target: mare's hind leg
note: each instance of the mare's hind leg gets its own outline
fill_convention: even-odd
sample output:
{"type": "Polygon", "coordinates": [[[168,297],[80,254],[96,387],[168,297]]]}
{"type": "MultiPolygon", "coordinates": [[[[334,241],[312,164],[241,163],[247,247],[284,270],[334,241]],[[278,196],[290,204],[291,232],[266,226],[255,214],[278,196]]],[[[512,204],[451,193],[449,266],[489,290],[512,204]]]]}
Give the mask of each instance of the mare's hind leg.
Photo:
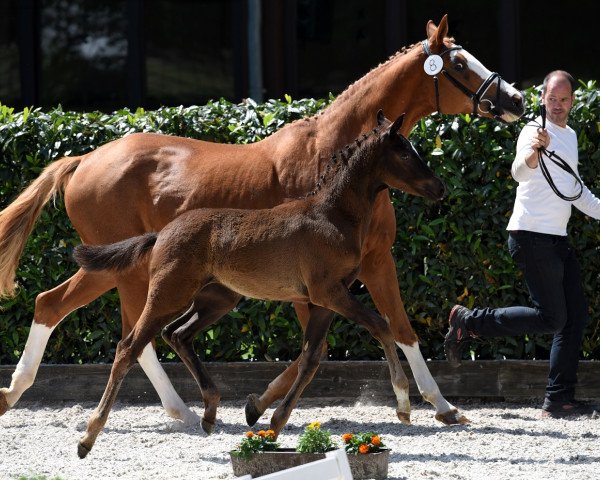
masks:
{"type": "MultiPolygon", "coordinates": [[[[410,323],[401,298],[400,293],[394,259],[388,247],[385,251],[373,251],[363,258],[359,278],[367,287],[371,296],[381,315],[389,319],[391,331],[398,346],[403,350],[412,371],[416,383],[423,398],[434,406],[436,410],[435,418],[445,424],[460,424],[469,423],[468,419],[443,397],[425,362],[420,350],[417,337],[410,323]]],[[[404,395],[408,400],[408,384],[405,390],[396,392],[397,395],[404,395]]]]}
{"type": "MultiPolygon", "coordinates": [[[[141,352],[137,360],[155,389],[167,414],[174,419],[180,420],[186,425],[193,425],[200,422],[199,416],[187,407],[174,388],[157,357],[152,338],[152,342],[146,345],[141,352]]],[[[122,317],[122,338],[126,338],[135,326],[143,310],[148,288],[146,273],[132,271],[117,284],[120,297],[122,317]]]]}
{"type": "MultiPolygon", "coordinates": [[[[272,403],[284,397],[291,387],[298,374],[298,366],[301,356],[299,356],[278,376],[270,383],[262,395],[252,394],[248,395],[245,411],[247,424],[251,426],[255,424],[261,416],[272,403]]],[[[302,328],[305,333],[310,318],[312,306],[308,304],[293,303],[302,328]]],[[[324,342],[322,347],[321,360],[327,353],[327,342],[324,342]]],[[[333,317],[333,312],[330,312],[331,317],[333,317]]],[[[331,323],[331,319],[327,320],[331,323]]]]}
{"type": "Polygon", "coordinates": [[[8,409],[13,407],[26,389],[32,385],[36,375],[46,346],[51,333],[66,315],[80,307],[89,303],[111,288],[115,286],[114,279],[105,273],[90,273],[80,269],[77,273],[60,285],[50,290],[37,295],[33,321],[23,353],[12,376],[11,387],[0,389],[0,415],[4,414],[8,409]]]}
{"type": "Polygon", "coordinates": [[[210,377],[206,368],[195,353],[193,346],[193,341],[196,335],[203,329],[219,320],[224,314],[234,308],[240,300],[240,295],[219,284],[212,284],[207,286],[198,293],[191,308],[181,316],[162,330],[162,337],[172,347],[185,364],[200,388],[205,408],[202,420],[202,427],[205,432],[211,434],[215,424],[217,408],[220,401],[220,392],[210,377]]]}
{"type": "Polygon", "coordinates": [[[292,411],[303,391],[313,378],[319,365],[322,350],[325,343],[326,334],[329,328],[333,316],[329,310],[315,305],[309,304],[310,316],[304,335],[302,351],[298,359],[296,378],[280,405],[276,409],[273,414],[270,425],[277,435],[286,423],[292,411]]]}

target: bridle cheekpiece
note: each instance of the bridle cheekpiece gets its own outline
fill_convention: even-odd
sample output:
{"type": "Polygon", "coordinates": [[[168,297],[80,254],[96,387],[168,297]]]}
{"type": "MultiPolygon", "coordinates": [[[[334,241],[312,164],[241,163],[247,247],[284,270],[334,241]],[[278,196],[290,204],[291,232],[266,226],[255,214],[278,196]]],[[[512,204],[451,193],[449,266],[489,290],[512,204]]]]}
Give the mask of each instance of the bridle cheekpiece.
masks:
{"type": "Polygon", "coordinates": [[[428,39],[422,41],[422,46],[424,51],[427,56],[424,66],[426,73],[433,77],[434,82],[437,112],[441,113],[439,98],[439,85],[438,74],[441,73],[457,88],[473,101],[473,115],[477,115],[478,111],[491,114],[499,120],[500,114],[496,107],[499,101],[501,78],[497,72],[492,72],[476,91],[474,92],[449,73],[443,65],[443,56],[457,50],[461,50],[464,47],[457,45],[445,49],[439,54],[434,54],[431,50],[428,39]],[[494,81],[497,81],[497,86],[495,102],[482,98],[494,81]],[[481,106],[486,103],[490,105],[486,111],[481,106]]]}

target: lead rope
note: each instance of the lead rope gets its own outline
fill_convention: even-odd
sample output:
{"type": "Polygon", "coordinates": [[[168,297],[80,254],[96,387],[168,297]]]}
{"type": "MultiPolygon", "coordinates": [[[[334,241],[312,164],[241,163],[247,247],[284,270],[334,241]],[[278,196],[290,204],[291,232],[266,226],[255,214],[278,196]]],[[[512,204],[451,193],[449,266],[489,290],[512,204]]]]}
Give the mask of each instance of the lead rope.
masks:
{"type": "MultiPolygon", "coordinates": [[[[567,162],[553,151],[548,151],[542,146],[537,153],[539,166],[545,179],[555,194],[560,198],[569,202],[574,201],[580,198],[583,192],[583,182],[567,162]],[[576,195],[570,196],[564,195],[557,187],[551,176],[548,168],[544,160],[544,155],[546,157],[563,170],[571,175],[575,179],[575,183],[579,185],[579,191],[576,195]]],[[[541,128],[545,129],[546,119],[546,111],[545,107],[542,103],[540,107],[542,122],[541,128]]]]}

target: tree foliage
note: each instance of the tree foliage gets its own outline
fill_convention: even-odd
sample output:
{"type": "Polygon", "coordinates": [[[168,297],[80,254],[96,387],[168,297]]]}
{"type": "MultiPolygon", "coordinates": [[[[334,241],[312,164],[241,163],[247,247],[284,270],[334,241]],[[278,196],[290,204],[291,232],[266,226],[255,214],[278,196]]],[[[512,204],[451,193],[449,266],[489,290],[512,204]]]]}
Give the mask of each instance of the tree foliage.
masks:
{"type": "MultiPolygon", "coordinates": [[[[412,143],[446,184],[449,193],[441,203],[434,203],[396,191],[391,194],[397,217],[397,236],[393,249],[402,296],[426,358],[443,359],[442,343],[449,309],[456,302],[469,306],[503,306],[529,303],[526,290],[506,248],[506,226],[513,204],[516,184],[509,175],[517,136],[524,122],[508,125],[467,115],[426,118],[420,121],[411,134],[412,143]]],[[[25,109],[19,112],[0,104],[0,209],[9,204],[27,184],[37,177],[46,164],[65,155],[79,155],[132,132],[156,132],[227,143],[251,143],[265,137],[290,121],[319,112],[332,98],[293,100],[287,97],[282,101],[272,100],[258,105],[250,100],[238,105],[222,100],[195,107],[166,107],[151,111],[123,109],[112,114],[69,112],[60,107],[47,111],[25,109]]],[[[69,221],[60,198],[45,209],[28,242],[16,275],[20,287],[15,297],[3,300],[0,315],[0,363],[17,363],[25,344],[37,295],[61,283],[77,270],[70,253],[80,241],[69,221]]],[[[216,361],[293,359],[299,354],[302,333],[290,304],[245,299],[227,317],[198,336],[194,345],[202,359],[216,361]]],[[[68,316],[52,335],[43,361],[58,363],[111,362],[120,333],[120,308],[116,291],[112,291],[68,316]]],[[[582,354],[586,358],[600,358],[600,294],[597,290],[600,268],[598,223],[575,210],[568,229],[583,268],[584,285],[590,305],[592,321],[586,332],[582,354]]],[[[600,194],[600,152],[600,109],[595,81],[580,85],[570,123],[579,134],[581,176],[593,192],[600,194]]],[[[365,330],[336,316],[328,335],[332,359],[380,359],[383,351],[365,330]]],[[[477,358],[547,358],[551,338],[547,336],[526,336],[478,341],[471,354],[477,358]]],[[[176,360],[174,353],[158,339],[158,352],[162,360],[176,360]]],[[[531,109],[536,110],[538,91],[533,88],[525,92],[531,109]]],[[[353,290],[365,303],[371,303],[365,288],[355,284],[353,290]]]]}

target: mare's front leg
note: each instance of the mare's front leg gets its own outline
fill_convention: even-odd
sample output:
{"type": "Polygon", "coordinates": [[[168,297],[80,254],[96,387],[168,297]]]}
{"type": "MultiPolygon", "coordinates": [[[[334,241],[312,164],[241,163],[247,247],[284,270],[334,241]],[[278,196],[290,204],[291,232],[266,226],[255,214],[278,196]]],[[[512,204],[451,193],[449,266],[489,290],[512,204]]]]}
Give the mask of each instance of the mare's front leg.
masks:
{"type": "MultiPolygon", "coordinates": [[[[420,350],[417,337],[408,319],[400,293],[394,259],[390,251],[391,245],[389,240],[380,239],[380,243],[373,245],[373,249],[363,257],[359,278],[366,286],[380,314],[389,320],[392,333],[395,341],[405,355],[412,371],[416,383],[423,398],[434,406],[436,410],[435,418],[445,424],[460,424],[469,423],[468,419],[443,397],[427,366],[420,350]]],[[[408,384],[405,392],[396,392],[401,395],[408,397],[408,384]]]]}
{"type": "Polygon", "coordinates": [[[204,402],[205,408],[202,420],[202,427],[205,432],[210,434],[214,428],[217,410],[220,400],[220,392],[212,380],[206,368],[194,351],[193,340],[200,331],[219,320],[224,315],[236,306],[240,299],[240,295],[219,284],[210,284],[200,291],[196,296],[190,309],[163,329],[162,336],[166,342],[170,345],[182,360],[198,384],[204,402]]]}
{"type": "Polygon", "coordinates": [[[271,419],[271,428],[278,435],[281,430],[286,423],[292,411],[303,391],[313,378],[319,365],[321,354],[327,333],[333,316],[329,310],[315,305],[309,304],[310,318],[305,331],[301,353],[298,360],[297,375],[295,380],[279,406],[275,410],[271,419]]]}
{"type": "MultiPolygon", "coordinates": [[[[447,425],[469,423],[468,419],[443,397],[427,366],[420,350],[417,337],[409,321],[401,298],[396,276],[395,263],[391,254],[388,250],[387,252],[380,254],[373,252],[363,259],[362,270],[359,278],[366,285],[379,312],[389,320],[391,329],[396,343],[403,351],[411,368],[417,386],[424,399],[432,404],[436,410],[435,419],[447,425]]],[[[405,392],[395,392],[404,395],[408,398],[408,384],[405,392]]]]}
{"type": "MultiPolygon", "coordinates": [[[[200,422],[200,417],[188,407],[177,393],[157,357],[153,339],[144,347],[137,360],[146,375],[155,389],[167,414],[171,417],[181,421],[186,425],[194,425],[200,422]]],[[[126,277],[121,278],[117,286],[120,298],[122,321],[122,338],[126,338],[133,329],[143,310],[146,299],[148,284],[147,274],[144,268],[128,272],[126,277]]]]}
{"type": "Polygon", "coordinates": [[[34,315],[33,320],[26,344],[12,377],[11,383],[8,388],[0,388],[0,416],[13,407],[27,388],[33,384],[36,375],[48,340],[55,327],[70,313],[80,307],[89,303],[116,285],[112,276],[102,273],[89,273],[81,269],[69,279],[53,289],[39,294],[36,299],[34,315]]]}

